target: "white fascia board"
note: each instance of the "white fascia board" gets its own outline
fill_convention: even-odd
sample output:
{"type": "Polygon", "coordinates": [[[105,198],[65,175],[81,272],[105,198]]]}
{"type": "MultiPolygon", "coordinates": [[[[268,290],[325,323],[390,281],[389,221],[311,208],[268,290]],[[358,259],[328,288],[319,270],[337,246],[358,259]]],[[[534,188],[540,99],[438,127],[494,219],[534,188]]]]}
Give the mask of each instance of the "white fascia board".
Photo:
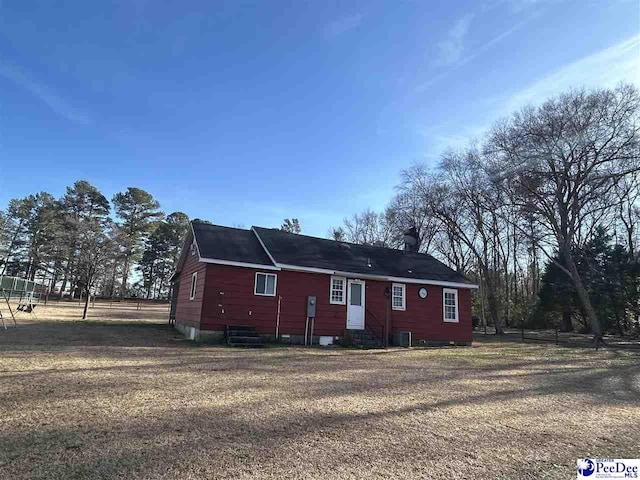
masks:
{"type": "Polygon", "coordinates": [[[342,275],[334,270],[324,269],[312,267],[299,266],[293,265],[283,264],[275,262],[275,264],[282,269],[288,270],[299,271],[310,273],[318,273],[334,275],[342,275]]]}
{"type": "Polygon", "coordinates": [[[252,225],[251,230],[255,235],[263,249],[270,259],[274,265],[277,265],[277,263],[269,251],[264,244],[258,233],[252,225]]]}
{"type": "MultiPolygon", "coordinates": [[[[190,234],[192,238],[192,242],[195,241],[195,237],[192,225],[190,220],[189,224],[190,226],[190,232],[188,232],[184,240],[184,242],[176,268],[170,277],[171,278],[179,274],[182,270],[183,263],[185,262],[187,257],[189,248],[187,245],[187,240],[190,234]]],[[[199,254],[197,258],[200,258],[199,254]]],[[[197,247],[197,242],[196,245],[197,247]]]]}
{"type": "Polygon", "coordinates": [[[192,238],[193,236],[193,241],[196,245],[197,251],[198,253],[198,257],[200,261],[202,260],[201,258],[199,246],[197,240],[197,236],[196,238],[195,232],[193,228],[193,223],[191,220],[189,223],[191,228],[192,238]]]}
{"type": "Polygon", "coordinates": [[[280,271],[281,268],[268,265],[250,263],[231,261],[217,259],[205,258],[200,257],[199,261],[204,263],[208,263],[221,265],[241,267],[259,269],[263,270],[267,270],[280,271]]]}
{"type": "Polygon", "coordinates": [[[387,277],[387,280],[394,282],[403,283],[421,284],[428,285],[433,285],[447,287],[458,288],[477,289],[480,287],[475,284],[471,284],[463,283],[442,281],[432,280],[415,279],[396,277],[387,277]]]}
{"type": "Polygon", "coordinates": [[[274,262],[280,269],[306,272],[311,273],[318,273],[341,276],[347,277],[387,281],[400,283],[404,283],[428,285],[434,285],[447,287],[460,288],[477,289],[478,285],[465,283],[441,281],[424,279],[407,278],[401,277],[393,277],[381,275],[357,273],[311,267],[307,267],[276,263],[274,262]]]}

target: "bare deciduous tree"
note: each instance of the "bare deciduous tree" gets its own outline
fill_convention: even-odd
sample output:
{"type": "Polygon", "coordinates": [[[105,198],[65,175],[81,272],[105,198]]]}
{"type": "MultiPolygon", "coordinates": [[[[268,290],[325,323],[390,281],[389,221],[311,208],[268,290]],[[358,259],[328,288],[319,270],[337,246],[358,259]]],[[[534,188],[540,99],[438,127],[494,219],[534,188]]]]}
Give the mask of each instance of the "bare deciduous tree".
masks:
{"type": "MultiPolygon", "coordinates": [[[[344,220],[344,226],[340,228],[339,233],[343,240],[348,242],[389,247],[399,245],[399,233],[394,230],[391,218],[393,213],[388,211],[385,213],[377,213],[371,210],[367,210],[359,214],[354,214],[353,217],[344,220]]],[[[333,229],[334,233],[338,229],[333,229]]]]}
{"type": "Polygon", "coordinates": [[[550,100],[538,108],[528,107],[495,127],[486,149],[492,155],[491,170],[497,188],[508,195],[513,205],[533,218],[551,249],[556,247],[563,262],[557,262],[559,268],[566,273],[573,283],[590,323],[595,341],[601,341],[602,330],[587,289],[578,271],[573,252],[585,240],[584,230],[595,224],[594,220],[616,207],[615,188],[626,177],[639,170],[638,139],[638,91],[632,86],[622,86],[614,90],[575,91],[550,100]]]}

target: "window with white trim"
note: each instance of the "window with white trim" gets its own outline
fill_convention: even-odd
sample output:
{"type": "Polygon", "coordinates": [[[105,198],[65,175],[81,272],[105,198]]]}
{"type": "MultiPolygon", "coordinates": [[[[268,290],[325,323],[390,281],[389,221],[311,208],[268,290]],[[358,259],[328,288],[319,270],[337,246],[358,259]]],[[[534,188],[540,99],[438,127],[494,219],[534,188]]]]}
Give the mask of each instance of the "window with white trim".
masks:
{"type": "Polygon", "coordinates": [[[406,284],[392,283],[392,306],[393,310],[406,310],[406,284]]]}
{"type": "Polygon", "coordinates": [[[191,284],[190,295],[190,300],[194,300],[195,296],[196,296],[197,278],[197,271],[192,274],[191,284]]]}
{"type": "Polygon", "coordinates": [[[255,283],[254,294],[262,296],[275,296],[276,290],[277,275],[276,274],[257,272],[255,278],[255,283]]]}
{"type": "Polygon", "coordinates": [[[345,288],[346,284],[346,279],[343,277],[331,276],[330,297],[330,303],[344,305],[346,302],[345,288]]]}
{"type": "Polygon", "coordinates": [[[443,313],[445,322],[453,322],[455,323],[459,321],[458,308],[458,290],[454,289],[449,289],[445,288],[443,291],[443,313]]]}

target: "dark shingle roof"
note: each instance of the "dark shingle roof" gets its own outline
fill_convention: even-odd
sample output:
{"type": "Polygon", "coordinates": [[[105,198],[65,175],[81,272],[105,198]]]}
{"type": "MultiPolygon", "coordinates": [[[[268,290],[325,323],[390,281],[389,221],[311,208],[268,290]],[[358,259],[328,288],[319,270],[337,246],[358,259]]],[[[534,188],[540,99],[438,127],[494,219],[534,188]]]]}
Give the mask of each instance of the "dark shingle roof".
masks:
{"type": "Polygon", "coordinates": [[[237,262],[258,264],[263,265],[274,265],[271,261],[253,232],[248,230],[226,227],[195,221],[192,224],[195,236],[201,257],[206,258],[237,262]]]}
{"type": "Polygon", "coordinates": [[[289,233],[276,229],[253,227],[255,231],[219,226],[194,220],[192,225],[201,257],[219,260],[269,266],[274,266],[268,254],[279,264],[322,269],[340,272],[368,275],[471,284],[465,277],[449,268],[428,254],[406,253],[400,250],[341,242],[325,239],[289,233]]]}
{"type": "Polygon", "coordinates": [[[353,244],[289,233],[274,229],[253,227],[276,263],[306,267],[325,269],[343,272],[406,278],[472,284],[469,280],[429,255],[417,253],[406,253],[400,250],[378,247],[353,244]]]}

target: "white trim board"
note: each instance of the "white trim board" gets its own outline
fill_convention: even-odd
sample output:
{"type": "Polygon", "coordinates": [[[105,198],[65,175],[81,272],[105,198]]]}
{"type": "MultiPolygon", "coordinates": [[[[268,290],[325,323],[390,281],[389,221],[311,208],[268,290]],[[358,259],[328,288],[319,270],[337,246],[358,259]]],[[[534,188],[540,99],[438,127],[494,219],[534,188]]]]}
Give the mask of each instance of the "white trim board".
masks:
{"type": "Polygon", "coordinates": [[[190,286],[189,299],[191,301],[193,301],[197,295],[197,288],[198,272],[196,271],[192,273],[192,274],[190,286]]]}
{"type": "Polygon", "coordinates": [[[443,313],[443,322],[450,323],[459,323],[459,307],[458,290],[454,289],[444,288],[442,293],[443,313]],[[453,294],[455,302],[455,319],[447,319],[446,314],[446,308],[447,306],[445,302],[446,294],[453,294]]]}
{"type": "Polygon", "coordinates": [[[399,311],[406,311],[406,284],[402,283],[398,283],[394,282],[391,288],[391,302],[392,310],[399,311]],[[394,288],[399,287],[402,289],[402,293],[401,297],[402,301],[402,306],[394,306],[394,300],[396,296],[394,292],[394,288]]]}
{"type": "Polygon", "coordinates": [[[257,296],[275,297],[277,293],[277,273],[255,271],[254,280],[254,295],[257,296]],[[258,275],[265,275],[265,293],[257,293],[257,283],[258,275]],[[274,290],[273,294],[266,293],[268,283],[267,279],[270,275],[274,277],[274,290]]]}
{"type": "Polygon", "coordinates": [[[269,251],[264,244],[258,233],[254,228],[252,225],[251,230],[254,234],[258,240],[263,249],[266,253],[274,265],[277,265],[277,263],[269,251]]]}
{"type": "Polygon", "coordinates": [[[343,276],[358,279],[368,279],[386,281],[401,283],[405,283],[442,286],[449,287],[475,289],[480,288],[475,284],[470,284],[454,282],[410,278],[386,276],[381,275],[347,272],[311,267],[304,267],[286,264],[276,263],[276,266],[283,270],[289,270],[333,275],[338,276],[343,276]]]}
{"type": "Polygon", "coordinates": [[[208,263],[221,265],[243,267],[248,268],[252,268],[266,270],[280,271],[281,268],[268,265],[241,262],[222,260],[217,259],[205,258],[200,257],[199,261],[203,263],[208,263]]]}
{"type": "Polygon", "coordinates": [[[199,247],[193,226],[193,222],[191,221],[188,223],[190,224],[191,232],[193,238],[193,242],[195,242],[199,260],[201,257],[200,251],[199,247]]]}

